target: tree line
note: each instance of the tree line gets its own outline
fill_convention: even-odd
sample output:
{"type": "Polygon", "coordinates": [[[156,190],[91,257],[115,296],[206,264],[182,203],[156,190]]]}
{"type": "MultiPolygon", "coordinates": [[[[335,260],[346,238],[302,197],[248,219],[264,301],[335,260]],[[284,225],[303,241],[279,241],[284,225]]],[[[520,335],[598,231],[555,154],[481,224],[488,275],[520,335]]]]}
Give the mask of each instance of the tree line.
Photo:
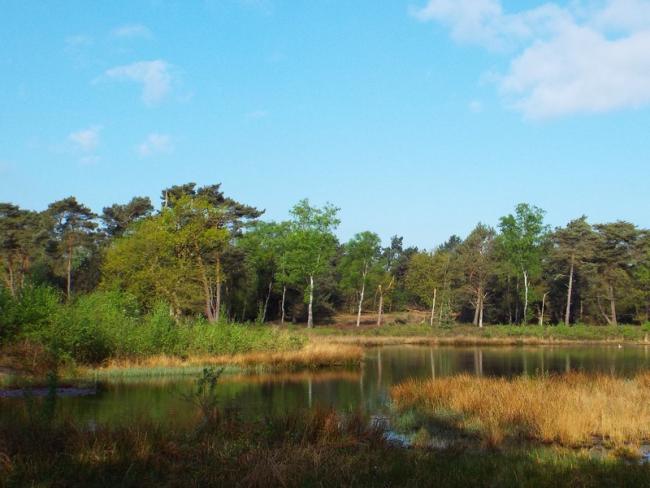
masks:
{"type": "Polygon", "coordinates": [[[394,236],[385,247],[376,232],[362,231],[343,244],[336,237],[339,209],[329,204],[318,207],[303,199],[291,209],[289,220],[277,222],[262,221],[263,211],[225,196],[219,184],[200,186],[189,183],[163,189],[157,210],[148,197],[135,197],[129,202],[104,208],[99,215],[72,196],[52,203],[42,212],[22,209],[12,203],[0,203],[0,256],[1,292],[17,300],[26,287],[45,286],[58,289],[66,302],[97,290],[118,290],[134,298],[144,311],[164,303],[172,317],[203,315],[208,321],[306,322],[309,327],[338,313],[351,314],[357,326],[363,322],[382,323],[384,313],[414,309],[427,310],[427,321],[431,326],[466,322],[481,327],[486,323],[530,324],[582,323],[607,324],[650,322],[650,232],[626,221],[592,224],[583,216],[553,230],[544,222],[544,210],[522,202],[493,227],[480,222],[465,238],[454,235],[431,251],[404,246],[402,237],[394,236]]]}

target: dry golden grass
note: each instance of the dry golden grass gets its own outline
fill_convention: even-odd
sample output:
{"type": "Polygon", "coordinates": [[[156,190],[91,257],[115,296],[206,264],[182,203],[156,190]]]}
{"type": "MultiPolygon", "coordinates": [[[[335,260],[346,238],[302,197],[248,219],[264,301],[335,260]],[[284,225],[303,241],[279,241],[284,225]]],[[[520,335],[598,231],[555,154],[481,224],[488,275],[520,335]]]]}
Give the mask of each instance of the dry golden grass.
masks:
{"type": "Polygon", "coordinates": [[[591,376],[576,373],[562,376],[502,378],[480,378],[464,375],[425,381],[410,380],[392,388],[391,395],[399,411],[414,409],[434,419],[450,423],[454,427],[469,432],[476,431],[488,444],[497,445],[508,439],[523,439],[569,446],[584,446],[602,442],[618,446],[630,443],[637,444],[650,440],[650,373],[641,374],[632,379],[617,378],[603,375],[591,376]]]}
{"type": "Polygon", "coordinates": [[[213,356],[207,355],[200,355],[183,358],[172,356],[159,355],[137,359],[129,359],[111,360],[102,369],[122,369],[135,367],[144,368],[156,368],[194,366],[229,365],[244,367],[252,367],[261,366],[276,369],[318,368],[360,363],[363,356],[363,350],[360,346],[349,345],[345,346],[330,344],[320,343],[316,344],[308,344],[298,351],[272,352],[258,352],[242,354],[213,356]]]}

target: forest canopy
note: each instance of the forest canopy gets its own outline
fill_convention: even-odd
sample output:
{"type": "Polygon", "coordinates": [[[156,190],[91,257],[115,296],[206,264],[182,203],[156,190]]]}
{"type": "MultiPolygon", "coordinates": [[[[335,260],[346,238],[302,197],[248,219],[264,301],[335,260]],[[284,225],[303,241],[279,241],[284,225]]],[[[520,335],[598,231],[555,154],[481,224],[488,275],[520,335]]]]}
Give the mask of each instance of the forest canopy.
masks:
{"type": "MultiPolygon", "coordinates": [[[[219,184],[202,187],[189,183],[162,189],[158,208],[146,197],[135,197],[127,203],[116,203],[96,213],[72,196],[53,202],[41,213],[0,202],[0,307],[37,289],[47,289],[62,302],[71,302],[91,293],[121,293],[145,313],[163,305],[172,317],[202,317],[208,322],[292,322],[325,323],[336,313],[354,314],[358,326],[364,313],[374,314],[379,325],[384,312],[417,309],[427,311],[430,325],[503,323],[524,324],[590,323],[595,324],[642,323],[650,321],[650,232],[626,221],[592,223],[583,215],[554,230],[544,222],[544,210],[522,202],[493,226],[481,222],[465,237],[455,235],[431,250],[404,246],[402,237],[394,236],[384,244],[376,233],[362,229],[347,242],[340,242],[336,235],[339,209],[329,204],[320,208],[303,199],[291,209],[289,221],[275,222],[263,220],[263,211],[225,196],[219,184]]],[[[3,336],[9,333],[9,326],[1,323],[3,336]]]]}

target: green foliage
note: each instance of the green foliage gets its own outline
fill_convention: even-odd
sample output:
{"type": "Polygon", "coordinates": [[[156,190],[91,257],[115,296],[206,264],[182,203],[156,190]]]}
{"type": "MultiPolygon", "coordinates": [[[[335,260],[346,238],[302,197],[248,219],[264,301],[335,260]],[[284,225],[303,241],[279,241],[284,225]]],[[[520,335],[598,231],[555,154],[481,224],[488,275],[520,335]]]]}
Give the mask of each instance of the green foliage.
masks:
{"type": "Polygon", "coordinates": [[[142,313],[136,298],[131,295],[117,291],[102,291],[81,296],[67,306],[60,303],[60,293],[46,287],[26,287],[18,299],[12,299],[6,290],[0,289],[0,313],[2,338],[5,342],[25,339],[45,346],[59,357],[87,364],[97,364],[111,358],[135,358],[161,354],[179,356],[209,354],[220,355],[262,351],[283,351],[300,349],[306,341],[304,337],[271,327],[222,323],[210,323],[201,318],[176,320],[170,313],[170,306],[159,301],[149,313],[142,313]]]}

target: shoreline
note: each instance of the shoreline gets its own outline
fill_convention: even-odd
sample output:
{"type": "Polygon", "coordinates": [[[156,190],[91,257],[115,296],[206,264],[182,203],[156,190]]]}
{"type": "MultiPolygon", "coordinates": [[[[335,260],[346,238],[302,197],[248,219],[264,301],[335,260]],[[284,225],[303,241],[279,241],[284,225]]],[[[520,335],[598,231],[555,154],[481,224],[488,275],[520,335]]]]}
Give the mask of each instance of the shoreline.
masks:
{"type": "Polygon", "coordinates": [[[387,336],[342,335],[338,336],[318,336],[309,339],[327,344],[347,345],[352,344],[367,347],[387,345],[424,345],[447,346],[533,346],[555,346],[562,345],[591,346],[595,345],[608,346],[630,345],[639,346],[650,346],[650,341],[625,339],[568,339],[529,337],[477,337],[467,336],[445,337],[410,336],[387,336]]]}

